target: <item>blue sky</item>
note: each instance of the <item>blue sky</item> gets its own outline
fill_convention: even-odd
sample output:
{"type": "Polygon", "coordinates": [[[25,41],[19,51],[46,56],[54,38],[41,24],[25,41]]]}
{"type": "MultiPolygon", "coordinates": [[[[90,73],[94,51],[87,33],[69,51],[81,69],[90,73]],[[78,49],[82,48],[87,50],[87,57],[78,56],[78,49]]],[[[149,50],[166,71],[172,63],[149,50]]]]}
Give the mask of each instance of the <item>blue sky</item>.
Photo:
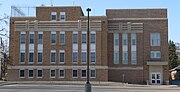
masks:
{"type": "MultiPolygon", "coordinates": [[[[85,11],[87,7],[90,7],[92,10],[91,15],[93,15],[100,16],[105,15],[105,9],[114,8],[135,8],[167,8],[168,10],[168,11],[169,31],[169,36],[168,38],[176,42],[180,42],[180,31],[178,25],[179,25],[178,21],[180,21],[180,0],[52,0],[54,6],[81,6],[83,10],[85,15],[87,15],[85,11]]],[[[10,15],[11,9],[11,5],[22,6],[39,6],[43,3],[46,6],[50,6],[51,4],[51,0],[0,0],[0,11],[1,9],[0,16],[1,16],[5,13],[8,15],[10,15]]]]}

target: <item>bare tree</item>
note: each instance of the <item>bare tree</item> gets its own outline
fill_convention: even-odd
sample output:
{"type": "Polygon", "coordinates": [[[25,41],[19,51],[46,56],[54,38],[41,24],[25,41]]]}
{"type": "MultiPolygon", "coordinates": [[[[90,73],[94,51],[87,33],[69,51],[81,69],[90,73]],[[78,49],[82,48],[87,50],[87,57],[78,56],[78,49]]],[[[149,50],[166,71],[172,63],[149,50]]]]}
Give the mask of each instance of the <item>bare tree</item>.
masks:
{"type": "Polygon", "coordinates": [[[0,17],[0,37],[8,37],[8,32],[7,28],[9,19],[9,16],[5,14],[4,15],[0,17]]]}

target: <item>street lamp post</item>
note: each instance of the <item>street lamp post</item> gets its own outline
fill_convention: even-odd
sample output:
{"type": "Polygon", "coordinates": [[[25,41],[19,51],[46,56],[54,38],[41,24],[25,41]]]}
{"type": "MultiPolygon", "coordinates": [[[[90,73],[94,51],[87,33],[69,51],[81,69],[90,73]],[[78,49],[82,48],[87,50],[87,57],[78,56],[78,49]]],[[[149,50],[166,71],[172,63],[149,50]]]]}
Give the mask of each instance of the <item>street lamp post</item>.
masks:
{"type": "Polygon", "coordinates": [[[85,85],[85,92],[91,92],[91,85],[89,81],[89,46],[90,48],[89,43],[89,12],[92,10],[89,8],[87,9],[88,15],[88,21],[87,34],[87,81],[85,85]]]}

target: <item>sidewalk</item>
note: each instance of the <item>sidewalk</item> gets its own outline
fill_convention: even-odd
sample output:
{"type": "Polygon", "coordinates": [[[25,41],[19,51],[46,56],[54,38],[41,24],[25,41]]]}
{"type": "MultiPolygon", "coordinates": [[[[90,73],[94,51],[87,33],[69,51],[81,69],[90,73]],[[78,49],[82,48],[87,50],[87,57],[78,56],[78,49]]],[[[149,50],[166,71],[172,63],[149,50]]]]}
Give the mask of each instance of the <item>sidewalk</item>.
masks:
{"type": "MultiPolygon", "coordinates": [[[[85,81],[0,81],[0,86],[5,85],[20,84],[27,84],[32,85],[30,84],[35,85],[33,84],[40,85],[83,85],[87,82],[85,81]]],[[[91,81],[90,83],[95,86],[111,86],[126,87],[142,87],[157,88],[174,88],[179,86],[176,85],[146,85],[134,84],[130,84],[118,82],[103,82],[95,81],[91,81]]]]}

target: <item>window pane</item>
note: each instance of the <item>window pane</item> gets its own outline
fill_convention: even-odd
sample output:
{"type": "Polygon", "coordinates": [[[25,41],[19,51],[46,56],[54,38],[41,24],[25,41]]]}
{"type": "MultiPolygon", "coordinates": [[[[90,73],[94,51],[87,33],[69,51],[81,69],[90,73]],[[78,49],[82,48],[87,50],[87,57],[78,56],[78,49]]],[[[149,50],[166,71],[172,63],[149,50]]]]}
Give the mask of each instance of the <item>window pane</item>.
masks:
{"type": "Polygon", "coordinates": [[[82,52],[82,63],[86,63],[86,52],[82,52]]]}
{"type": "Polygon", "coordinates": [[[73,70],[73,77],[77,77],[77,70],[73,70]]]}
{"type": "Polygon", "coordinates": [[[21,58],[20,62],[23,63],[25,62],[25,53],[21,53],[21,58]]]}
{"type": "Polygon", "coordinates": [[[137,63],[136,60],[136,51],[131,51],[131,64],[136,64],[137,63]]]}
{"type": "Polygon", "coordinates": [[[60,12],[60,21],[65,20],[65,12],[60,12]]]}
{"type": "Polygon", "coordinates": [[[82,70],[82,77],[86,77],[86,70],[82,70]]]}
{"type": "Polygon", "coordinates": [[[151,46],[160,46],[160,33],[151,33],[151,37],[150,35],[151,39],[151,46]]]}
{"type": "Polygon", "coordinates": [[[73,63],[77,63],[78,61],[78,52],[73,52],[73,63]]]}
{"type": "Polygon", "coordinates": [[[20,42],[21,44],[25,44],[26,38],[26,34],[21,34],[20,38],[20,42]]]}
{"type": "Polygon", "coordinates": [[[119,64],[119,52],[115,51],[117,52],[114,52],[114,64],[119,64]]]}
{"type": "Polygon", "coordinates": [[[85,44],[86,44],[86,34],[82,34],[82,43],[85,44]]]}
{"type": "Polygon", "coordinates": [[[29,62],[31,63],[35,62],[33,61],[34,59],[34,53],[30,52],[29,55],[29,62]]]}
{"type": "Polygon", "coordinates": [[[42,53],[38,53],[38,63],[42,63],[42,53]]]}
{"type": "Polygon", "coordinates": [[[65,34],[60,34],[60,44],[64,44],[65,42],[65,34]]]}
{"type": "Polygon", "coordinates": [[[30,34],[30,44],[34,44],[34,34],[30,34]]]}
{"type": "Polygon", "coordinates": [[[58,76],[63,77],[64,77],[64,70],[60,70],[59,73],[60,71],[60,75],[58,76]]]}
{"type": "Polygon", "coordinates": [[[51,52],[51,63],[55,63],[55,57],[56,53],[55,52],[51,52]]]}
{"type": "Polygon", "coordinates": [[[91,43],[94,44],[95,44],[95,34],[91,34],[91,43]]]}
{"type": "Polygon", "coordinates": [[[129,36],[127,34],[123,34],[122,37],[123,45],[128,45],[128,40],[127,36],[129,36]]]}
{"type": "Polygon", "coordinates": [[[42,77],[42,70],[38,70],[38,77],[42,77]]]}
{"type": "Polygon", "coordinates": [[[114,46],[119,46],[119,33],[114,33],[114,46]]]}
{"type": "Polygon", "coordinates": [[[51,34],[51,43],[54,44],[56,43],[56,34],[51,34]]]}
{"type": "Polygon", "coordinates": [[[60,63],[64,63],[64,52],[60,52],[60,63]]]}
{"type": "Polygon", "coordinates": [[[96,77],[96,71],[95,70],[91,70],[90,78],[91,77],[96,77]]]}
{"type": "Polygon", "coordinates": [[[51,77],[55,77],[55,70],[51,70],[51,77]]]}
{"type": "Polygon", "coordinates": [[[95,63],[96,57],[95,56],[95,52],[91,52],[91,63],[95,63]]]}
{"type": "Polygon", "coordinates": [[[24,70],[20,70],[20,77],[24,77],[24,70]]]}
{"type": "Polygon", "coordinates": [[[73,34],[73,44],[77,44],[78,42],[78,34],[73,34]]]}
{"type": "Polygon", "coordinates": [[[125,51],[123,53],[123,64],[128,64],[128,53],[129,52],[125,51]]]}
{"type": "Polygon", "coordinates": [[[42,44],[43,42],[43,34],[38,34],[38,44],[42,44]]]}
{"type": "Polygon", "coordinates": [[[33,77],[33,70],[29,70],[29,77],[33,77]]]}

